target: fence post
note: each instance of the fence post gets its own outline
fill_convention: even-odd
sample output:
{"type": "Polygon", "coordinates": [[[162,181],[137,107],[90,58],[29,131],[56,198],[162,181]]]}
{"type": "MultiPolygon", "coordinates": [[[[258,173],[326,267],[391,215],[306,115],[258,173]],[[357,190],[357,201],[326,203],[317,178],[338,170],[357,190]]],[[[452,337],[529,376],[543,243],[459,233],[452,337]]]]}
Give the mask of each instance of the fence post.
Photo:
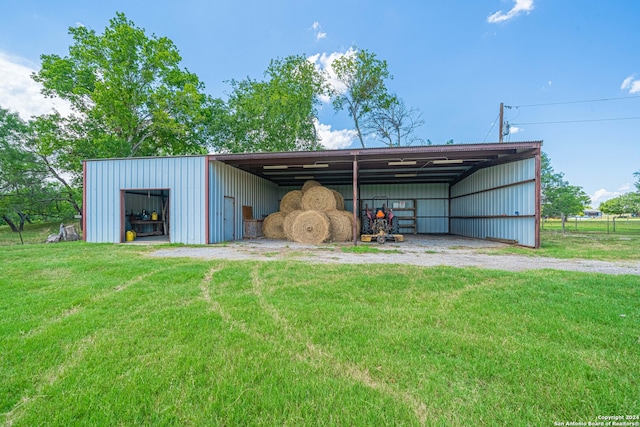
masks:
{"type": "Polygon", "coordinates": [[[615,228],[615,218],[614,216],[612,220],[613,222],[613,231],[615,234],[616,229],[615,228]]]}

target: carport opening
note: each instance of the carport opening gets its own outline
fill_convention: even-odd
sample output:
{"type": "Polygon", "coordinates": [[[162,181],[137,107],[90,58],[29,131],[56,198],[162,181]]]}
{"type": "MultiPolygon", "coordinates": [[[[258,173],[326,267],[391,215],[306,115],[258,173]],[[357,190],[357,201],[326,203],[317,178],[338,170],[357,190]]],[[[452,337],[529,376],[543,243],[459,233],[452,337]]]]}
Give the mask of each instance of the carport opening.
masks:
{"type": "Polygon", "coordinates": [[[170,242],[169,225],[170,225],[169,204],[169,189],[130,189],[121,191],[122,209],[122,221],[121,242],[134,243],[170,242]]]}
{"type": "MultiPolygon", "coordinates": [[[[524,142],[360,149],[354,150],[327,150],[314,152],[260,153],[211,155],[210,159],[225,163],[276,184],[278,197],[281,201],[288,191],[301,189],[305,181],[312,180],[343,195],[345,209],[354,212],[354,217],[365,224],[364,214],[368,209],[391,208],[397,216],[400,234],[448,234],[474,238],[507,241],[530,247],[539,247],[540,141],[524,142]]],[[[358,229],[354,224],[353,243],[358,245],[358,229]]]]}

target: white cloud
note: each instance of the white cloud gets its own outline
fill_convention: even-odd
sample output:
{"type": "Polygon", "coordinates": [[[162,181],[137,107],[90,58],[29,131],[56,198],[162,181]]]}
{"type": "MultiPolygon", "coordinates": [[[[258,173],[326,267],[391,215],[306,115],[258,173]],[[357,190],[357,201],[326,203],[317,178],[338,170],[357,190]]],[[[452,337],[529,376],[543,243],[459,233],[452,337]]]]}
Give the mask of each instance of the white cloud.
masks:
{"type": "MultiPolygon", "coordinates": [[[[356,51],[352,48],[350,48],[345,52],[333,52],[329,54],[325,53],[317,54],[311,56],[307,59],[316,66],[321,71],[326,72],[328,83],[333,90],[339,93],[344,93],[346,90],[346,86],[337,79],[335,71],[333,69],[332,65],[335,60],[343,56],[355,55],[356,51]]],[[[326,103],[330,102],[330,97],[324,95],[320,97],[321,101],[326,103]]]]}
{"type": "Polygon", "coordinates": [[[509,130],[510,134],[516,134],[523,131],[523,129],[519,127],[515,126],[510,126],[509,130]]]}
{"type": "Polygon", "coordinates": [[[328,149],[341,149],[349,147],[357,136],[357,132],[354,130],[346,129],[331,131],[331,125],[322,124],[316,121],[315,125],[322,145],[328,149]]]}
{"type": "Polygon", "coordinates": [[[632,187],[630,183],[625,183],[616,190],[615,191],[611,191],[603,188],[596,191],[590,196],[593,207],[598,206],[603,202],[627,193],[631,190],[632,187]]]}
{"type": "Polygon", "coordinates": [[[319,22],[315,21],[314,21],[311,27],[312,30],[314,31],[316,40],[320,40],[325,38],[327,37],[327,33],[323,31],[322,32],[322,27],[319,22]]]}
{"type": "Polygon", "coordinates": [[[534,9],[533,0],[514,0],[515,4],[512,9],[505,13],[501,10],[491,15],[487,18],[487,22],[492,23],[497,23],[507,21],[512,19],[523,13],[528,13],[534,9]]]}
{"type": "Polygon", "coordinates": [[[63,100],[46,98],[40,93],[42,86],[31,78],[31,73],[38,71],[31,67],[26,60],[0,52],[0,107],[10,110],[19,114],[22,119],[27,120],[34,116],[50,113],[55,109],[63,115],[69,115],[71,111],[69,104],[63,100]]]}
{"type": "Polygon", "coordinates": [[[640,93],[640,80],[637,80],[634,75],[632,75],[628,77],[622,82],[620,89],[623,90],[628,90],[630,94],[640,93]]]}

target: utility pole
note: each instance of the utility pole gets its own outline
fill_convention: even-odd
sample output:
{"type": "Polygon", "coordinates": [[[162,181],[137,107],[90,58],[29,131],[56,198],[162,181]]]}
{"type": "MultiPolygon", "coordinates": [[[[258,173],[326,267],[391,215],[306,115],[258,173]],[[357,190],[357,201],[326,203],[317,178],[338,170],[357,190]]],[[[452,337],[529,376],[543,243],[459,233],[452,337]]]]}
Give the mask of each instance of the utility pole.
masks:
{"type": "Polygon", "coordinates": [[[499,143],[503,143],[503,133],[504,113],[504,103],[500,103],[500,107],[499,118],[500,121],[499,126],[499,143]]]}

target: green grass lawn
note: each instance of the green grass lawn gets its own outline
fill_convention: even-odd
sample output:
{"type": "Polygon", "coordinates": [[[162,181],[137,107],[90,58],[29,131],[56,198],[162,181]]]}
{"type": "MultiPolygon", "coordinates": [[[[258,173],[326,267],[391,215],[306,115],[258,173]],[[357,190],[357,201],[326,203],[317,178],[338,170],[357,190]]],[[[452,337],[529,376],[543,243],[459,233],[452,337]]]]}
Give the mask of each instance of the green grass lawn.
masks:
{"type": "Polygon", "coordinates": [[[640,260],[640,235],[587,234],[570,233],[566,234],[544,231],[541,234],[541,247],[535,250],[514,246],[489,251],[487,252],[501,254],[505,253],[532,256],[550,257],[568,259],[585,259],[609,261],[635,261],[640,260]]]}
{"type": "Polygon", "coordinates": [[[8,426],[73,425],[552,425],[556,422],[595,421],[598,415],[640,414],[640,277],[547,271],[516,273],[468,268],[423,268],[408,266],[316,265],[292,261],[236,262],[149,258],[146,247],[75,242],[52,245],[0,246],[0,424],[8,426]]]}

